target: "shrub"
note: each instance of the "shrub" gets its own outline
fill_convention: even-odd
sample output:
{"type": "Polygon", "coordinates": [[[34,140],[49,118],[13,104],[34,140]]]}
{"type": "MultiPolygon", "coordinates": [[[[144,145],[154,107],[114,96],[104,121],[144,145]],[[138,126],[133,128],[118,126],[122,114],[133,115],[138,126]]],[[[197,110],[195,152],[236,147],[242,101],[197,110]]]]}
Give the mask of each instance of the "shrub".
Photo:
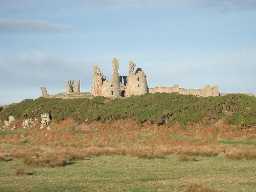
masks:
{"type": "Polygon", "coordinates": [[[20,103],[7,106],[0,113],[0,119],[4,120],[10,115],[14,115],[16,119],[21,119],[25,116],[32,118],[36,117],[39,118],[41,113],[50,112],[54,120],[58,121],[69,118],[73,118],[77,121],[100,121],[104,122],[121,119],[133,119],[139,122],[143,122],[147,121],[161,125],[167,123],[169,124],[178,123],[182,125],[197,123],[211,124],[216,122],[220,119],[226,119],[229,123],[240,126],[245,126],[256,125],[256,97],[239,94],[229,95],[218,97],[209,97],[205,98],[175,94],[147,94],[142,96],[135,96],[123,99],[108,100],[102,97],[97,97],[90,99],[86,98],[80,99],[53,99],[41,98],[34,100],[25,100],[20,103]]]}

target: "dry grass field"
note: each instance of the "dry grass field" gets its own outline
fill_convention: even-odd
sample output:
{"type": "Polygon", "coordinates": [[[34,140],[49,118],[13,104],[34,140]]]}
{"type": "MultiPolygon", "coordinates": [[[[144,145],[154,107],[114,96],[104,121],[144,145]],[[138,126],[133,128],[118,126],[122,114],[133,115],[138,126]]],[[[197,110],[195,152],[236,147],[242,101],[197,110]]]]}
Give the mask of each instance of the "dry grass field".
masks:
{"type": "Polygon", "coordinates": [[[185,128],[178,125],[159,125],[148,123],[140,124],[131,120],[121,120],[110,122],[96,122],[79,124],[71,119],[51,124],[51,130],[41,130],[37,128],[9,130],[0,130],[0,191],[6,192],[13,191],[31,192],[50,191],[130,191],[134,192],[155,191],[207,192],[216,191],[256,191],[256,131],[252,129],[241,129],[227,125],[221,121],[208,127],[199,125],[189,126],[185,128]]]}

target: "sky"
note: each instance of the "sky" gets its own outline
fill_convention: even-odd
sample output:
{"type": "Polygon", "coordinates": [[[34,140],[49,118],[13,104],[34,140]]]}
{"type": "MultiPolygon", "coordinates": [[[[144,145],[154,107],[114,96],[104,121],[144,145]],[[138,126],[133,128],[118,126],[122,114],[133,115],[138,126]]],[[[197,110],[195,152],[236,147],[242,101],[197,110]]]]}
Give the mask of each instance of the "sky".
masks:
{"type": "Polygon", "coordinates": [[[28,98],[35,98],[40,96],[40,86],[46,86],[50,94],[55,94],[64,90],[64,81],[74,79],[81,79],[82,91],[90,91],[93,64],[98,64],[107,76],[111,75],[111,62],[113,57],[119,58],[121,74],[126,74],[130,59],[145,70],[150,87],[159,86],[170,86],[178,84],[186,88],[200,88],[207,84],[218,85],[222,92],[245,92],[256,93],[256,0],[71,0],[0,0],[0,106],[28,98]]]}

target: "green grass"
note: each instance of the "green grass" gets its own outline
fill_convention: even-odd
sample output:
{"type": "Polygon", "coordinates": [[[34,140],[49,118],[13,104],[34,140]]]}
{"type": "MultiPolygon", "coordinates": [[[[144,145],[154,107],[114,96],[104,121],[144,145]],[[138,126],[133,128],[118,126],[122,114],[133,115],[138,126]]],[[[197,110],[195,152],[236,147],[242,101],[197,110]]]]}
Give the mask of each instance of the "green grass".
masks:
{"type": "Polygon", "coordinates": [[[24,129],[18,129],[12,130],[4,129],[0,129],[0,136],[10,135],[14,135],[20,133],[26,133],[26,130],[24,129]]]}
{"type": "Polygon", "coordinates": [[[243,191],[250,192],[254,192],[256,187],[255,176],[256,169],[255,165],[256,161],[236,161],[228,160],[222,157],[201,157],[196,161],[180,161],[177,156],[169,156],[163,159],[146,159],[124,156],[101,156],[97,157],[93,157],[89,160],[79,161],[74,164],[65,167],[49,168],[32,168],[28,167],[18,160],[7,162],[0,162],[0,191],[7,192],[43,192],[47,191],[56,192],[62,191],[71,192],[92,192],[96,191],[101,192],[114,192],[118,191],[129,192],[154,192],[158,191],[165,192],[179,192],[185,191],[187,187],[193,184],[198,184],[208,188],[220,191],[227,191],[238,192],[243,191]],[[16,171],[21,168],[27,170],[32,171],[33,175],[16,176],[16,171]]]}
{"type": "Polygon", "coordinates": [[[9,115],[13,115],[18,119],[22,119],[26,116],[34,118],[39,118],[41,113],[51,112],[53,119],[57,121],[65,119],[70,117],[78,121],[109,121],[121,119],[134,119],[140,122],[151,121],[149,122],[160,124],[166,123],[170,124],[174,123],[178,123],[182,125],[186,125],[190,123],[202,123],[207,124],[214,123],[221,119],[225,119],[228,123],[244,127],[256,125],[256,97],[239,94],[229,95],[218,97],[212,97],[204,98],[192,96],[187,96],[175,94],[147,94],[142,96],[136,96],[124,99],[109,100],[101,97],[96,97],[92,99],[70,99],[66,100],[60,99],[51,99],[41,98],[34,100],[25,100],[22,102],[17,104],[13,104],[0,111],[0,119],[5,120],[9,115]]]}

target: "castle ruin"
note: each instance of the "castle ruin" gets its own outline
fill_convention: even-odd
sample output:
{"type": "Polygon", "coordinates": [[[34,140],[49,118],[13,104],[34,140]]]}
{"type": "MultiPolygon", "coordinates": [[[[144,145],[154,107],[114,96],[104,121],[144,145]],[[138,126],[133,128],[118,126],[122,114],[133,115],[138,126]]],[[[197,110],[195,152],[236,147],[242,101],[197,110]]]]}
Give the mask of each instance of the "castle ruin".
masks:
{"type": "Polygon", "coordinates": [[[130,61],[128,67],[129,72],[128,76],[120,76],[119,71],[119,63],[118,61],[115,57],[112,62],[112,75],[111,80],[107,80],[106,76],[101,72],[100,68],[96,65],[94,66],[92,84],[91,94],[94,96],[100,96],[117,98],[120,97],[127,97],[137,95],[143,95],[149,92],[147,81],[147,78],[145,72],[140,68],[136,68],[136,66],[134,62],[130,61]]]}
{"type": "Polygon", "coordinates": [[[146,75],[142,68],[136,68],[136,64],[134,62],[130,61],[128,65],[128,74],[123,76],[119,74],[119,62],[115,57],[112,61],[112,74],[110,79],[108,79],[97,65],[93,66],[92,82],[91,89],[91,93],[81,92],[80,89],[81,80],[70,80],[65,83],[65,89],[64,93],[60,93],[56,95],[49,95],[45,87],[41,87],[42,97],[53,98],[61,98],[65,99],[78,98],[89,98],[97,96],[101,96],[109,98],[117,98],[135,96],[143,95],[149,93],[176,93],[184,95],[192,95],[200,97],[220,96],[220,92],[218,86],[212,86],[208,85],[200,89],[189,89],[181,88],[178,84],[171,87],[159,87],[149,88],[146,75]]]}

